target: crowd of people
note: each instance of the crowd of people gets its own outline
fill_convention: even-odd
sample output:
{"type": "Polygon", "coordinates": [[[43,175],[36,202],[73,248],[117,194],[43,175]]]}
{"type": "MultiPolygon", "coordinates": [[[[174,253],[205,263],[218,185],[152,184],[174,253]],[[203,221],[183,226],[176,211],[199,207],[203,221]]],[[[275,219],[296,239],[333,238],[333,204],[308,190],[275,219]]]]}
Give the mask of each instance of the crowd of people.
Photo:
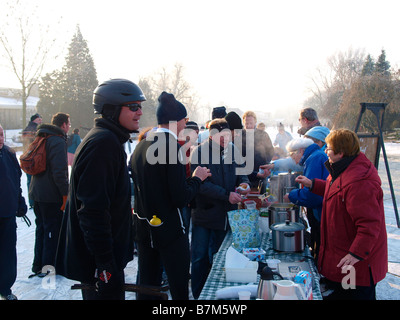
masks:
{"type": "MultiPolygon", "coordinates": [[[[157,124],[140,132],[137,146],[128,160],[124,147],[133,132],[139,132],[143,101],[147,99],[138,85],[126,79],[111,79],[100,84],[93,92],[93,111],[100,116],[82,141],[78,129],[68,138],[71,123],[69,115],[61,112],[54,115],[50,124],[42,124],[40,114],[33,115],[23,135],[27,145],[38,135],[47,135],[45,172],[28,178],[29,206],[34,209],[36,229],[32,276],[46,277],[46,266],[54,266],[57,274],[83,283],[82,298],[86,300],[121,300],[125,299],[124,282],[124,269],[134,257],[135,247],[138,255],[137,285],[144,287],[160,287],[165,274],[173,300],[187,300],[191,293],[197,300],[205,283],[215,255],[230,228],[226,212],[237,209],[242,197],[254,189],[265,194],[269,175],[279,172],[299,171],[303,174],[296,179],[303,187],[285,195],[283,200],[306,208],[311,234],[309,245],[326,286],[332,289],[331,299],[375,299],[375,284],[384,278],[387,271],[387,241],[383,208],[383,196],[380,179],[375,168],[360,150],[358,136],[348,129],[330,130],[320,124],[316,111],[308,107],[299,111],[299,138],[293,138],[280,122],[279,131],[273,142],[253,111],[246,111],[242,117],[222,106],[214,108],[206,130],[200,131],[197,123],[189,120],[186,107],[170,93],[161,92],[156,113],[157,124]],[[344,268],[356,268],[356,283],[354,289],[345,290],[341,284],[344,268]],[[132,208],[131,193],[133,188],[134,203],[132,208]]],[[[17,269],[15,217],[26,216],[27,208],[20,186],[21,170],[15,153],[4,144],[3,130],[0,125],[0,295],[6,299],[18,299],[11,292],[17,269]]],[[[137,299],[157,299],[156,295],[137,293],[137,299]]]]}

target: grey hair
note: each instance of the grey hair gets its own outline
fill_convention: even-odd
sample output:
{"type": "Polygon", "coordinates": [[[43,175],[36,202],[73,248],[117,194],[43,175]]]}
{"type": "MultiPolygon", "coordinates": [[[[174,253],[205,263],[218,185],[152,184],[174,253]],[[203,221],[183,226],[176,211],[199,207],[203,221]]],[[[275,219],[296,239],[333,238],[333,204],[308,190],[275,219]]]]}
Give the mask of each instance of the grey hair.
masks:
{"type": "Polygon", "coordinates": [[[286,146],[287,151],[290,152],[296,151],[300,149],[305,149],[309,146],[314,143],[314,141],[308,138],[295,138],[288,142],[288,143],[286,146]]]}
{"type": "Polygon", "coordinates": [[[303,118],[304,118],[310,121],[318,120],[317,112],[312,108],[303,108],[300,112],[300,117],[303,118]]]}

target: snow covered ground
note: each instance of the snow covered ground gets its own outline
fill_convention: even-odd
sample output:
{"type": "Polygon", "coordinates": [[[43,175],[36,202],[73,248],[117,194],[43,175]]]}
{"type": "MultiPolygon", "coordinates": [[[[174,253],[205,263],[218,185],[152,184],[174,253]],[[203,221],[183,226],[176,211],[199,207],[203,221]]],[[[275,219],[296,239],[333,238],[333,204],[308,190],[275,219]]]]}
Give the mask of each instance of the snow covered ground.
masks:
{"type": "MultiPolygon", "coordinates": [[[[17,234],[18,238],[17,243],[18,271],[16,282],[12,288],[14,294],[21,300],[81,300],[81,294],[80,290],[70,290],[71,286],[77,282],[73,281],[52,273],[44,278],[37,278],[27,279],[31,272],[31,266],[33,259],[33,254],[35,231],[34,214],[31,208],[27,215],[32,222],[32,226],[28,227],[23,221],[17,218],[17,234]]],[[[388,236],[389,258],[389,271],[385,279],[377,284],[377,299],[382,300],[400,300],[400,230],[397,226],[385,165],[382,157],[380,158],[379,172],[385,196],[385,205],[386,225],[388,236]]],[[[389,166],[395,191],[397,203],[399,208],[400,194],[400,144],[392,143],[387,143],[385,146],[389,161],[389,166]]],[[[125,270],[126,280],[127,283],[136,283],[137,261],[136,255],[134,260],[130,262],[125,270]]],[[[12,137],[18,134],[18,130],[10,130],[7,134],[7,145],[19,145],[12,141],[12,137]]],[[[21,183],[26,200],[28,199],[27,195],[26,174],[22,175],[21,183]]],[[[135,299],[135,293],[126,293],[126,299],[131,300],[135,299]]],[[[271,139],[274,139],[277,130],[268,130],[271,139]]]]}

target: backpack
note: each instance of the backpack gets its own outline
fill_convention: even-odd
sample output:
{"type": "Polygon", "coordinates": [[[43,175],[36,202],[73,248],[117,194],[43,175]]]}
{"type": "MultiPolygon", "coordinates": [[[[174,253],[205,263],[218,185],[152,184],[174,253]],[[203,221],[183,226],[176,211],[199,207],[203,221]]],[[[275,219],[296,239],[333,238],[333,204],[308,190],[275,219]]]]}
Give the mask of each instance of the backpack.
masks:
{"type": "Polygon", "coordinates": [[[33,142],[29,145],[27,150],[20,156],[20,165],[22,170],[26,173],[30,175],[36,175],[45,171],[46,169],[46,140],[51,135],[46,135],[44,136],[36,136],[33,142]]]}

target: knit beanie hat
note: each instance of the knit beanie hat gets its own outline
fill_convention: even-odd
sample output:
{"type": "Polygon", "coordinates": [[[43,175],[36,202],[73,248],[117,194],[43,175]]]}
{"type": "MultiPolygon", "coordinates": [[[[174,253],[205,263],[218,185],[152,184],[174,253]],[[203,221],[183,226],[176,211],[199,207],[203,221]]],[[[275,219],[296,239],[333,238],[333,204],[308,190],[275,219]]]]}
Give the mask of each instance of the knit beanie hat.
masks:
{"type": "Polygon", "coordinates": [[[30,119],[30,121],[33,121],[37,119],[37,118],[41,118],[41,116],[37,113],[33,115],[32,115],[30,119]]]}
{"type": "Polygon", "coordinates": [[[193,121],[189,121],[186,123],[186,127],[184,127],[188,129],[192,129],[198,131],[199,131],[199,128],[197,123],[193,121]]]}
{"type": "Polygon", "coordinates": [[[330,132],[330,131],[327,127],[321,126],[315,126],[306,132],[304,135],[305,136],[311,137],[321,141],[325,143],[325,139],[326,137],[330,132]]]}
{"type": "Polygon", "coordinates": [[[226,120],[224,119],[216,119],[210,122],[209,130],[211,131],[214,130],[214,131],[216,130],[220,132],[226,129],[230,130],[229,126],[226,120]]]}
{"type": "Polygon", "coordinates": [[[233,112],[229,112],[225,117],[225,119],[228,123],[230,130],[240,129],[244,129],[243,128],[242,122],[240,117],[237,113],[232,111],[233,112]]]}
{"type": "Polygon", "coordinates": [[[156,115],[158,124],[167,124],[171,121],[179,121],[187,116],[187,112],[185,106],[180,102],[176,100],[173,94],[168,93],[164,91],[158,98],[159,104],[156,111],[156,115]]]}
{"type": "Polygon", "coordinates": [[[220,106],[222,107],[217,107],[213,108],[212,115],[212,120],[219,118],[223,118],[227,115],[225,106],[220,106]]]}

